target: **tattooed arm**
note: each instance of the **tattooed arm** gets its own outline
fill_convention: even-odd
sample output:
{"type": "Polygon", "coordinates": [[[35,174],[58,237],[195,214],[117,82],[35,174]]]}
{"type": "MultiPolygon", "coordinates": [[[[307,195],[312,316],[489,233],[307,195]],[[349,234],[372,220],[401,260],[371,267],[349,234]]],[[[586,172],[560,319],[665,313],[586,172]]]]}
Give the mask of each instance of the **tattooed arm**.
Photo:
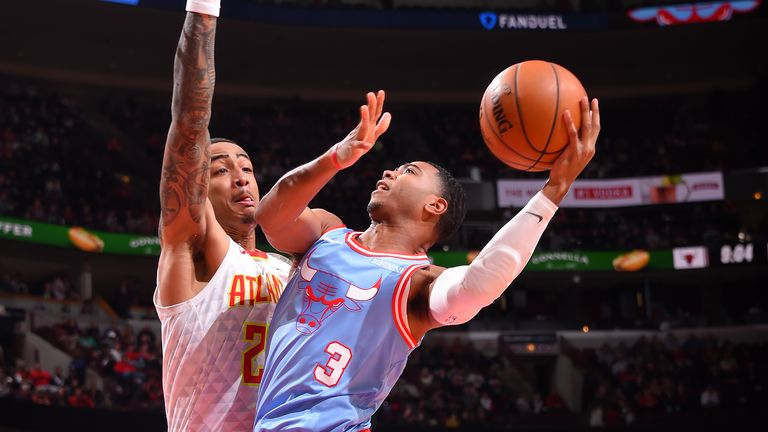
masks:
{"type": "Polygon", "coordinates": [[[165,306],[175,304],[192,298],[203,285],[199,282],[208,280],[224,257],[228,246],[227,236],[216,221],[207,198],[208,189],[210,156],[209,152],[210,138],[208,130],[215,79],[214,58],[214,41],[216,26],[216,16],[188,12],[175,55],[174,70],[174,85],[172,101],[172,120],[165,147],[160,185],[161,221],[159,228],[162,250],[158,268],[158,280],[159,304],[165,306]]]}

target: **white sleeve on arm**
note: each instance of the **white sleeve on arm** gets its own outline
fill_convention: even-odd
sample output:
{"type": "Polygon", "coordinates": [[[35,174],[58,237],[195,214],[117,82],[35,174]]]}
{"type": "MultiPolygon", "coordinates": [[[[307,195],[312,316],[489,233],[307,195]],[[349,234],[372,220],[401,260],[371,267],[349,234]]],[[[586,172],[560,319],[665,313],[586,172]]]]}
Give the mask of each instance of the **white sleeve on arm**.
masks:
{"type": "Polygon", "coordinates": [[[502,227],[481,251],[470,265],[451,268],[447,269],[437,277],[430,292],[429,307],[433,319],[444,325],[452,325],[466,323],[484,307],[489,305],[499,297],[526,265],[545,229],[558,207],[539,191],[518,214],[502,227]]]}

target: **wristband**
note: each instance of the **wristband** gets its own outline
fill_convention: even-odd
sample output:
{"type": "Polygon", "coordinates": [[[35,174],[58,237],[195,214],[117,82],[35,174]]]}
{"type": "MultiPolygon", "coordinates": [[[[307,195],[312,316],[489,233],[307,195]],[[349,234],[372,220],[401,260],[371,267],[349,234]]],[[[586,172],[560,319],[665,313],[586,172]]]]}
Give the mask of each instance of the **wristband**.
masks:
{"type": "Polygon", "coordinates": [[[220,0],[187,0],[186,7],[186,11],[218,17],[220,12],[220,0]]]}
{"type": "Polygon", "coordinates": [[[332,163],[337,170],[342,170],[344,169],[339,162],[337,156],[337,149],[338,143],[331,148],[331,159],[332,163]]]}

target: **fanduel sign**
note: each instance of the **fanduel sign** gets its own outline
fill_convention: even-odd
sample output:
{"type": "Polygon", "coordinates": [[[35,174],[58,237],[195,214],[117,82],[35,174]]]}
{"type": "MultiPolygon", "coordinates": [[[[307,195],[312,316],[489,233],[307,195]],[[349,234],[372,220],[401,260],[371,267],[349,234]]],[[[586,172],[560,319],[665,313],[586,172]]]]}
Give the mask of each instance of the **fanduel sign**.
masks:
{"type": "Polygon", "coordinates": [[[519,30],[523,29],[544,30],[567,30],[568,27],[564,18],[562,15],[547,15],[525,14],[498,14],[494,12],[482,12],[479,16],[480,23],[486,30],[503,29],[508,29],[519,30]]]}

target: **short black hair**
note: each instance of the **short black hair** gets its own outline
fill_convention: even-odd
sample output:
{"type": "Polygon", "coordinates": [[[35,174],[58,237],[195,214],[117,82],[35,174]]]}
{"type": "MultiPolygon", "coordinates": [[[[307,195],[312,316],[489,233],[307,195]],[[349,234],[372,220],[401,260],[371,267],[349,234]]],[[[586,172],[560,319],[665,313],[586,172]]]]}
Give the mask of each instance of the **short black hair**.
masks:
{"type": "Polygon", "coordinates": [[[239,145],[239,144],[232,140],[227,138],[218,137],[216,138],[211,138],[210,143],[213,144],[221,142],[225,142],[230,143],[237,145],[239,145]]]}
{"type": "Polygon", "coordinates": [[[467,212],[466,205],[466,197],[465,192],[462,186],[453,176],[450,172],[441,166],[431,161],[426,161],[436,169],[437,169],[442,188],[441,194],[448,204],[447,210],[441,217],[438,223],[439,242],[445,241],[455,233],[464,221],[467,212]]]}

